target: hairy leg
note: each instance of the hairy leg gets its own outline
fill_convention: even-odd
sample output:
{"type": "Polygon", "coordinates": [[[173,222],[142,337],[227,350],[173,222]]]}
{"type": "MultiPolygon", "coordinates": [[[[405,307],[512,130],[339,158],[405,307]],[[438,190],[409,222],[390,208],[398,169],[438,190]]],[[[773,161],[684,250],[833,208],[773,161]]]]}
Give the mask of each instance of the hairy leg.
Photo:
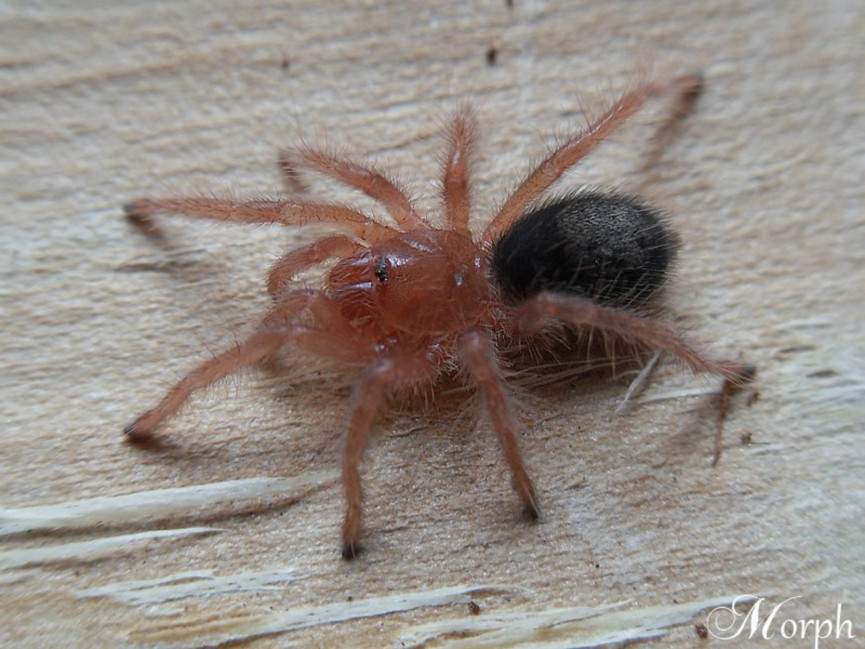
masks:
{"type": "Polygon", "coordinates": [[[336,205],[299,202],[292,200],[259,200],[239,201],[202,197],[180,197],[176,198],[140,198],[123,207],[129,217],[139,220],[145,220],[156,214],[173,214],[235,223],[278,224],[289,226],[299,226],[315,223],[334,224],[347,230],[362,240],[374,241],[391,237],[396,231],[369,218],[360,212],[336,205]]]}
{"type": "Polygon", "coordinates": [[[273,353],[291,338],[283,332],[267,330],[257,332],[236,347],[228,350],[199,366],[174,385],[156,407],[142,414],[131,424],[124,428],[123,432],[133,440],[145,438],[165,419],[177,412],[184,402],[196,391],[212,384],[223,378],[259,361],[273,353]]]}
{"type": "Polygon", "coordinates": [[[268,276],[268,291],[274,299],[279,299],[280,295],[298,273],[312,266],[322,263],[330,258],[347,256],[357,251],[360,245],[347,236],[338,234],[321,238],[305,246],[288,252],[273,265],[268,276]]]}
{"type": "Polygon", "coordinates": [[[427,355],[419,354],[415,356],[403,356],[380,359],[365,370],[354,392],[348,431],[344,450],[342,470],[347,507],[342,536],[343,543],[342,554],[345,559],[353,559],[360,550],[358,543],[362,514],[362,489],[359,468],[374,418],[383,405],[389,387],[431,380],[435,376],[436,365],[427,355]]]}
{"type": "Polygon", "coordinates": [[[512,473],[515,489],[521,497],[526,512],[533,520],[539,517],[539,511],[533,485],[524,466],[518,446],[517,433],[519,426],[504,389],[500,369],[490,340],[487,335],[479,332],[471,332],[462,338],[462,350],[465,363],[482,395],[493,420],[494,426],[512,473]]]}
{"type": "Polygon", "coordinates": [[[692,74],[678,77],[663,83],[646,83],[626,93],[586,128],[571,137],[537,165],[524,181],[511,195],[484,231],[483,242],[489,244],[497,240],[501,234],[568,170],[576,164],[641,108],[650,98],[671,92],[676,92],[675,106],[679,107],[687,102],[681,97],[695,95],[695,88],[702,86],[702,77],[692,74]]]}
{"type": "Polygon", "coordinates": [[[474,138],[473,133],[473,119],[470,111],[467,107],[463,107],[454,118],[450,128],[449,137],[450,143],[447,155],[443,181],[443,195],[445,206],[445,211],[450,229],[462,233],[468,233],[470,210],[469,159],[474,138]]]}
{"type": "Polygon", "coordinates": [[[177,412],[192,394],[244,368],[252,365],[275,353],[282,346],[291,343],[298,347],[311,352],[352,362],[364,361],[373,354],[373,347],[354,337],[354,332],[338,310],[324,294],[310,291],[297,293],[274,307],[263,320],[258,330],[242,342],[198,366],[171,388],[156,407],[144,413],[123,430],[132,440],[147,437],[163,420],[177,412]],[[291,317],[305,308],[309,309],[323,326],[330,326],[332,331],[313,329],[294,324],[290,321],[291,317]]]}
{"type": "MultiPolygon", "coordinates": [[[[279,302],[268,314],[263,320],[260,329],[297,325],[292,319],[306,309],[315,317],[316,327],[312,330],[323,336],[326,334],[343,337],[348,344],[349,354],[353,355],[356,347],[365,345],[358,336],[358,332],[345,317],[337,304],[321,290],[313,289],[300,289],[288,292],[281,296],[279,302]]],[[[331,353],[323,353],[324,356],[335,357],[339,355],[338,350],[331,353]]],[[[300,328],[296,327],[298,331],[304,331],[300,328]]]]}
{"type": "Polygon", "coordinates": [[[589,327],[662,351],[671,353],[684,361],[695,371],[720,375],[724,380],[721,398],[721,405],[716,428],[713,466],[717,464],[720,454],[723,421],[726,416],[730,395],[740,389],[757,375],[755,366],[744,362],[710,358],[699,351],[671,326],[653,319],[633,313],[599,305],[589,300],[554,293],[542,292],[519,306],[516,317],[517,325],[515,335],[519,337],[527,337],[539,332],[550,318],[564,321],[576,326],[589,327]]]}
{"type": "Polygon", "coordinates": [[[586,299],[549,292],[542,292],[519,306],[517,312],[517,336],[528,337],[538,332],[549,318],[561,320],[577,326],[592,327],[604,332],[614,334],[625,340],[635,342],[676,355],[697,371],[718,374],[734,385],[742,386],[754,377],[755,369],[749,364],[735,361],[711,359],[700,352],[674,328],[660,321],[634,313],[600,305],[586,299]]]}
{"type": "Polygon", "coordinates": [[[288,193],[302,194],[309,191],[309,186],[304,180],[298,167],[297,162],[290,151],[280,150],[278,156],[278,165],[283,181],[284,188],[288,193]]]}
{"type": "Polygon", "coordinates": [[[310,148],[295,149],[281,152],[281,157],[290,167],[301,166],[317,171],[364,193],[384,206],[388,212],[402,229],[409,230],[427,226],[414,210],[405,192],[392,181],[379,172],[310,148]]]}
{"type": "Polygon", "coordinates": [[[644,157],[641,168],[646,177],[637,189],[639,191],[650,182],[651,171],[657,166],[662,154],[678,134],[682,120],[693,111],[699,97],[702,93],[704,86],[704,76],[698,72],[678,78],[682,83],[677,89],[676,95],[670,106],[665,119],[657,126],[649,148],[644,157]]]}

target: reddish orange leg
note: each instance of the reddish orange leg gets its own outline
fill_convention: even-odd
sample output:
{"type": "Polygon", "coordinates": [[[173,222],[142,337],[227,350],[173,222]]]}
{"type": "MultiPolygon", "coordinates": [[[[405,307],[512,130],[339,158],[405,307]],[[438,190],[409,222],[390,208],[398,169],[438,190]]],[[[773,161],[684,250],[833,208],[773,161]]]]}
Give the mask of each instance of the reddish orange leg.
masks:
{"type": "Polygon", "coordinates": [[[169,391],[156,407],[146,412],[123,430],[133,440],[146,437],[165,419],[174,414],[193,393],[208,386],[245,367],[251,366],[276,352],[283,345],[291,343],[298,347],[318,354],[352,362],[367,360],[374,353],[370,346],[352,339],[354,332],[333,303],[320,292],[308,291],[290,294],[265,317],[259,329],[243,342],[199,366],[188,374],[169,391]],[[290,318],[307,307],[318,319],[322,325],[331,327],[333,331],[316,330],[291,324],[290,318]]]}
{"type": "Polygon", "coordinates": [[[319,172],[362,192],[382,204],[400,227],[407,231],[420,227],[427,227],[423,220],[417,214],[403,190],[398,187],[389,179],[379,172],[345,160],[341,160],[326,153],[312,149],[284,150],[281,155],[284,166],[302,166],[319,172]]]}
{"type": "Polygon", "coordinates": [[[391,237],[395,232],[392,228],[374,221],[363,214],[351,209],[335,205],[308,203],[289,200],[255,200],[238,202],[231,200],[201,197],[182,197],[158,199],[145,198],[136,200],[123,207],[128,216],[141,220],[157,214],[173,214],[229,222],[242,223],[279,224],[289,226],[296,226],[314,223],[331,223],[343,228],[364,240],[378,240],[391,237]]]}
{"type": "Polygon", "coordinates": [[[537,501],[532,483],[524,466],[518,446],[517,436],[518,422],[512,411],[509,400],[504,390],[500,369],[496,360],[492,344],[487,336],[479,332],[472,332],[463,337],[462,348],[465,361],[493,419],[493,423],[512,473],[515,489],[522,499],[525,511],[532,519],[537,519],[539,515],[537,501]]]}
{"type": "Polygon", "coordinates": [[[741,386],[753,378],[755,371],[752,365],[735,361],[711,359],[698,351],[673,328],[667,324],[630,312],[603,306],[586,299],[550,292],[542,292],[519,306],[516,320],[518,324],[517,336],[529,336],[538,332],[549,318],[561,320],[577,326],[596,328],[603,332],[615,334],[623,339],[632,341],[676,355],[697,371],[717,374],[733,384],[741,386]]]}
{"type": "Polygon", "coordinates": [[[696,371],[717,374],[724,378],[724,385],[722,389],[722,402],[717,424],[713,465],[717,464],[720,454],[722,425],[727,411],[730,395],[756,376],[756,368],[752,364],[722,359],[711,359],[700,352],[669,325],[636,314],[599,305],[589,300],[553,293],[543,292],[519,306],[517,316],[518,336],[530,336],[540,330],[549,318],[561,320],[580,327],[591,327],[652,348],[671,353],[683,360],[696,371]]]}
{"type": "Polygon", "coordinates": [[[647,83],[625,94],[584,130],[575,134],[540,163],[536,167],[508,199],[484,231],[482,242],[488,245],[496,241],[508,228],[523,213],[569,169],[575,165],[640,109],[652,97],[671,92],[677,93],[676,107],[687,104],[683,96],[696,96],[696,89],[702,85],[701,75],[692,74],[678,77],[664,83],[647,83]]]}
{"type": "Polygon", "coordinates": [[[473,131],[472,116],[468,108],[463,108],[457,114],[452,123],[450,133],[450,145],[447,155],[443,183],[443,194],[445,205],[445,212],[448,219],[449,229],[458,232],[467,234],[470,215],[469,176],[469,158],[473,141],[473,131]]]}
{"type": "Polygon", "coordinates": [[[344,450],[342,470],[347,506],[342,535],[342,554],[345,559],[352,559],[361,551],[358,543],[362,514],[362,488],[359,468],[375,416],[382,407],[389,387],[430,380],[435,374],[436,365],[426,355],[383,358],[365,370],[354,392],[348,431],[344,450]]]}
{"type": "Polygon", "coordinates": [[[331,258],[349,256],[360,248],[358,244],[345,235],[334,235],[321,238],[305,246],[288,252],[273,265],[268,277],[268,291],[274,299],[279,299],[280,294],[284,292],[286,287],[298,273],[314,265],[319,264],[331,258]]]}
{"type": "Polygon", "coordinates": [[[259,327],[260,330],[278,328],[282,326],[294,327],[300,337],[296,342],[306,340],[304,332],[312,332],[324,336],[329,334],[343,336],[347,342],[349,350],[355,350],[357,336],[357,332],[351,325],[335,302],[322,291],[314,289],[301,289],[288,292],[281,296],[279,302],[265,317],[259,327]],[[292,323],[292,318],[304,310],[308,310],[315,318],[317,326],[313,329],[298,327],[292,323]]]}
{"type": "Polygon", "coordinates": [[[273,330],[257,331],[240,345],[227,351],[204,363],[187,375],[169,391],[157,406],[141,415],[122,431],[134,441],[149,436],[157,425],[177,411],[193,392],[212,384],[244,367],[254,364],[274,352],[291,338],[289,333],[273,330]]]}

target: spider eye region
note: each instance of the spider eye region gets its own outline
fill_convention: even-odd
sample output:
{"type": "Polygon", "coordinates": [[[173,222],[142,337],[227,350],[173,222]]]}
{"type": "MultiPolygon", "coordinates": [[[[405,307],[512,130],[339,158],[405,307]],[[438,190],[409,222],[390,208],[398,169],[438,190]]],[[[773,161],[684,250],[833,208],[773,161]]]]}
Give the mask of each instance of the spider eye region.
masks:
{"type": "Polygon", "coordinates": [[[459,265],[454,272],[454,284],[456,288],[460,288],[464,285],[468,271],[465,265],[459,265]]]}
{"type": "Polygon", "coordinates": [[[387,282],[388,278],[388,261],[386,257],[377,257],[374,262],[374,274],[377,280],[381,283],[387,282]]]}
{"type": "Polygon", "coordinates": [[[504,299],[513,303],[524,301],[542,291],[553,291],[588,298],[604,305],[636,306],[649,300],[663,285],[676,253],[678,239],[658,210],[633,197],[595,191],[583,191],[551,201],[521,216],[493,247],[491,267],[496,281],[504,299]]]}

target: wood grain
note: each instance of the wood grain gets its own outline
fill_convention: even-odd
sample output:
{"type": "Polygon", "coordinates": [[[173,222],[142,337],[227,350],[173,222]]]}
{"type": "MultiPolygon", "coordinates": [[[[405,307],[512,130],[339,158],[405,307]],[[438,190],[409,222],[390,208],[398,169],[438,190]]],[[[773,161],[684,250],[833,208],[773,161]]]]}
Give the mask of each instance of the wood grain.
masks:
{"type": "MultiPolygon", "coordinates": [[[[865,636],[865,496],[863,287],[865,283],[865,84],[865,8],[854,2],[778,3],[760,1],[688,3],[448,2],[216,2],[177,3],[7,2],[0,11],[0,244],[2,251],[0,354],[0,646],[202,646],[248,637],[250,646],[446,646],[486,629],[489,642],[581,647],[666,633],[654,646],[695,647],[700,611],[749,593],[787,604],[789,618],[833,619],[839,602],[859,638],[865,636]],[[130,226],[119,206],[137,196],[177,193],[254,196],[278,194],[277,148],[303,139],[393,170],[428,210],[435,210],[445,119],[466,100],[475,105],[483,126],[475,168],[476,222],[482,222],[556,135],[582,123],[581,105],[592,110],[642,76],[705,72],[708,84],[696,110],[649,176],[637,173],[648,130],[636,123],[570,175],[567,182],[638,188],[672,215],[684,242],[669,305],[681,323],[713,350],[757,363],[759,400],[738,399],[729,419],[721,464],[711,469],[712,430],[705,393],[719,387],[664,361],[647,390],[623,415],[613,415],[631,375],[531,391],[522,398],[525,454],[543,505],[539,525],[524,523],[495,437],[486,422],[447,408],[399,415],[384,421],[366,459],[366,554],[349,564],[338,557],[343,492],[331,472],[338,469],[348,387],[326,375],[280,376],[264,370],[235,378],[203,395],[161,430],[162,446],[140,450],[124,443],[120,431],[187,369],[246,334],[268,304],[262,285],[269,262],[304,234],[164,219],[158,241],[130,226]],[[297,478],[301,483],[260,482],[266,478],[297,478]]],[[[309,192],[364,208],[370,205],[341,188],[311,178],[309,192]]],[[[758,646],[794,646],[777,637],[758,646]]]]}

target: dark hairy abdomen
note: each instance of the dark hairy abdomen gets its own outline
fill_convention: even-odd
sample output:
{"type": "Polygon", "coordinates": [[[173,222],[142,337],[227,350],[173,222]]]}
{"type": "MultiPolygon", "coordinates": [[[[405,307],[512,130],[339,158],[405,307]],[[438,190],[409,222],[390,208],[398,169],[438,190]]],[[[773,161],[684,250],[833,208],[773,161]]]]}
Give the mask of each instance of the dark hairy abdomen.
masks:
{"type": "Polygon", "coordinates": [[[554,291],[589,298],[600,304],[636,307],[651,298],[663,284],[675,255],[678,241],[660,212],[635,198],[616,194],[586,191],[556,199],[520,217],[495,245],[492,254],[493,274],[505,301],[518,303],[542,291],[554,291]]]}

